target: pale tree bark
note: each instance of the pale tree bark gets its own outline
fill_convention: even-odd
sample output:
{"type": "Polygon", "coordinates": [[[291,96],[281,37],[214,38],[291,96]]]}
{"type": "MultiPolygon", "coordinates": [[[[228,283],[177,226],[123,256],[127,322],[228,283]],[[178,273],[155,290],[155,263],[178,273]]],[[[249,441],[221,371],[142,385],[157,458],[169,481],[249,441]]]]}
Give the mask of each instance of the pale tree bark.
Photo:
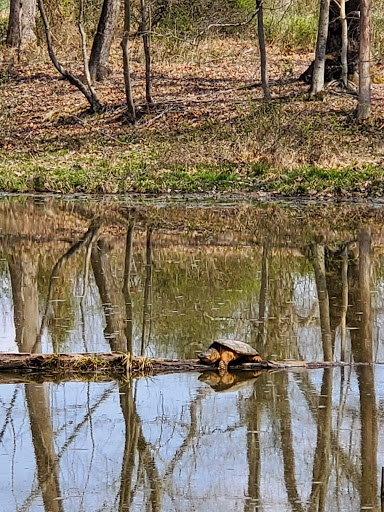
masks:
{"type": "Polygon", "coordinates": [[[317,94],[324,89],[324,84],[325,62],[327,40],[328,34],[329,14],[330,0],[321,0],[317,39],[316,48],[311,90],[310,94],[313,96],[317,94]]]}
{"type": "Polygon", "coordinates": [[[266,48],[265,43],[264,25],[263,18],[263,0],[256,0],[257,15],[258,27],[258,36],[260,53],[261,73],[261,78],[262,86],[264,94],[266,100],[272,100],[269,87],[268,71],[267,64],[266,48]]]}
{"type": "Polygon", "coordinates": [[[124,79],[126,96],[128,113],[128,119],[131,123],[135,124],[136,115],[132,92],[132,88],[130,72],[129,49],[129,37],[131,25],[131,19],[130,0],[124,0],[124,33],[123,38],[121,42],[121,46],[123,54],[123,59],[124,79]]]}
{"type": "Polygon", "coordinates": [[[348,27],[346,15],[346,0],[340,0],[340,17],[342,33],[341,62],[341,81],[342,85],[346,88],[348,84],[348,27]]]}
{"type": "Polygon", "coordinates": [[[108,71],[108,64],[110,53],[110,51],[117,24],[120,11],[120,0],[104,0],[96,34],[93,43],[90,57],[89,66],[91,77],[93,81],[100,81],[106,78],[108,71]]]}
{"type": "Polygon", "coordinates": [[[80,0],[78,26],[81,38],[82,47],[83,63],[84,75],[87,86],[90,94],[93,99],[93,102],[98,102],[95,91],[92,85],[92,81],[90,73],[88,58],[87,50],[86,37],[85,31],[83,25],[84,3],[84,0],[80,0]]]}
{"type": "Polygon", "coordinates": [[[148,25],[148,7],[145,0],[140,0],[141,14],[141,21],[140,32],[142,33],[143,43],[145,58],[145,73],[146,95],[146,101],[148,106],[152,106],[153,102],[151,94],[151,64],[150,41],[150,28],[148,25]]]}
{"type": "Polygon", "coordinates": [[[359,92],[357,117],[360,122],[370,117],[371,107],[371,80],[370,76],[371,44],[370,40],[371,38],[371,18],[371,0],[361,0],[360,19],[360,36],[359,59],[359,92]]]}
{"type": "Polygon", "coordinates": [[[36,0],[11,0],[10,5],[10,12],[7,33],[6,44],[11,47],[19,48],[19,50],[28,43],[32,42],[36,39],[35,30],[36,0]]]}
{"type": "MultiPolygon", "coordinates": [[[[361,0],[344,0],[345,16],[341,16],[341,4],[340,0],[331,0],[329,8],[328,30],[325,54],[326,54],[325,67],[325,82],[330,82],[333,80],[340,80],[342,73],[342,60],[343,44],[347,51],[348,75],[354,75],[358,70],[358,60],[360,32],[360,4],[361,0]],[[343,38],[343,22],[347,33],[347,44],[343,38]]],[[[307,83],[312,83],[314,63],[313,61],[300,77],[300,79],[307,83]]]]}

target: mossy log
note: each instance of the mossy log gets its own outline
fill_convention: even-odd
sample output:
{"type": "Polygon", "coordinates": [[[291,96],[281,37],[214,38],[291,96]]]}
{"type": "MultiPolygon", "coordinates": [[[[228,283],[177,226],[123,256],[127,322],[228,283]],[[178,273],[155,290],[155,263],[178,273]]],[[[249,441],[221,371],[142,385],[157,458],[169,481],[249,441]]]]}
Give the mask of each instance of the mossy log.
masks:
{"type": "MultiPolygon", "coordinates": [[[[23,373],[36,372],[43,373],[87,375],[92,374],[133,376],[156,375],[168,373],[177,373],[194,371],[202,372],[214,367],[205,365],[198,360],[153,359],[141,357],[135,357],[122,353],[48,354],[14,353],[0,353],[0,373],[7,373],[15,371],[23,373]]],[[[289,360],[285,361],[262,361],[258,363],[247,363],[236,365],[231,365],[229,369],[254,370],[303,369],[312,369],[317,368],[366,365],[370,363],[319,362],[298,361],[289,360]]]]}

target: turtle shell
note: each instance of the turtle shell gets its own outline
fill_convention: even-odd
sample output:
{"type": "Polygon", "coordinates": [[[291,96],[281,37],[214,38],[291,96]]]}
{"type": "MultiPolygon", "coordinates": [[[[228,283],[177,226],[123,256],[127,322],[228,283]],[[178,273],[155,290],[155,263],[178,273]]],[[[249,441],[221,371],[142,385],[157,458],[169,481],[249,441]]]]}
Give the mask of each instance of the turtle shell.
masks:
{"type": "Polygon", "coordinates": [[[212,348],[216,344],[232,350],[240,355],[248,356],[252,356],[259,355],[257,351],[247,343],[241,341],[229,339],[219,339],[215,340],[211,346],[212,348]]]}

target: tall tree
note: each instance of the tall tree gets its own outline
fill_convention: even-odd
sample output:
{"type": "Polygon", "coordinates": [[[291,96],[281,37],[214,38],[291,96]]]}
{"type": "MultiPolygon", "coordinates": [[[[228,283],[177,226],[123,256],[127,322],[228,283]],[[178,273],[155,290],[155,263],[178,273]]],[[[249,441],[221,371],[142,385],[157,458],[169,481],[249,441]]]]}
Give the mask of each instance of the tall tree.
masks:
{"type": "Polygon", "coordinates": [[[19,50],[28,43],[36,39],[35,30],[36,0],[11,0],[6,42],[8,46],[19,48],[19,50]]]}
{"type": "MultiPolygon", "coordinates": [[[[67,70],[58,60],[52,44],[52,38],[50,26],[45,10],[45,8],[43,0],[37,0],[39,9],[44,27],[47,44],[49,55],[53,64],[59,73],[82,93],[90,104],[92,111],[96,113],[102,111],[102,106],[99,101],[92,86],[88,78],[87,86],[76,76],[67,70]]],[[[83,54],[86,56],[84,41],[84,37],[82,37],[83,41],[83,54]]],[[[88,62],[84,61],[84,69],[87,70],[88,62]]],[[[79,27],[81,31],[81,16],[79,19],[79,27]]]]}
{"type": "Polygon", "coordinates": [[[271,100],[271,96],[269,86],[266,51],[264,30],[263,11],[263,0],[256,0],[257,15],[258,25],[258,35],[260,52],[261,70],[261,76],[262,86],[264,94],[266,100],[271,100]]]}
{"type": "MultiPolygon", "coordinates": [[[[334,79],[340,79],[342,75],[342,71],[343,67],[342,60],[345,60],[345,46],[347,51],[346,56],[348,71],[348,75],[352,75],[357,71],[359,55],[360,19],[359,21],[361,0],[333,0],[328,2],[329,8],[328,21],[328,28],[326,40],[324,72],[325,81],[328,82],[334,79]],[[344,2],[345,10],[344,17],[341,12],[342,4],[344,2]],[[347,32],[347,43],[345,40],[345,36],[342,31],[347,32]]],[[[314,71],[315,60],[300,77],[307,83],[311,83],[314,71]]]]}
{"type": "Polygon", "coordinates": [[[153,102],[151,94],[151,63],[150,40],[150,24],[148,21],[148,6],[146,0],[140,0],[141,18],[140,31],[142,35],[145,58],[145,73],[146,95],[146,101],[148,106],[152,106],[153,102]]]}
{"type": "Polygon", "coordinates": [[[359,92],[357,118],[361,121],[366,119],[370,116],[371,106],[371,88],[370,67],[371,53],[370,44],[371,10],[371,0],[361,0],[360,21],[360,36],[359,59],[359,92]]]}
{"type": "Polygon", "coordinates": [[[328,34],[329,14],[330,0],[321,0],[317,39],[315,59],[313,67],[312,85],[311,90],[311,95],[315,95],[322,91],[324,87],[325,63],[326,50],[328,34]]]}
{"type": "Polygon", "coordinates": [[[90,56],[89,67],[92,80],[100,81],[106,78],[108,71],[108,64],[110,53],[110,51],[117,24],[120,11],[120,0],[104,0],[102,10],[97,29],[94,39],[90,56]]]}
{"type": "Polygon", "coordinates": [[[341,33],[342,38],[341,55],[341,81],[343,86],[347,88],[348,82],[348,26],[346,14],[346,0],[340,0],[340,11],[341,33]]]}
{"type": "Polygon", "coordinates": [[[131,24],[131,15],[130,0],[124,0],[124,31],[123,38],[121,42],[121,46],[123,54],[123,59],[124,79],[126,96],[128,113],[128,119],[132,124],[135,123],[136,117],[135,105],[133,100],[131,78],[130,71],[129,48],[129,39],[131,24]]]}

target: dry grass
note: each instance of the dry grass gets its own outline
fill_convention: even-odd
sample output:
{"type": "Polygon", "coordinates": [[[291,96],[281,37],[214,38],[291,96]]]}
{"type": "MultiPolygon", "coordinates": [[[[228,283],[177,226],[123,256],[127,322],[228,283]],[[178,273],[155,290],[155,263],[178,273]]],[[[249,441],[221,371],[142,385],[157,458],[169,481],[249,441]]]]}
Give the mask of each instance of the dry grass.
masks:
{"type": "MultiPolygon", "coordinates": [[[[164,181],[166,189],[180,189],[180,179],[172,180],[177,172],[188,173],[191,189],[202,187],[198,178],[202,170],[216,173],[212,183],[218,187],[216,177],[228,173],[235,176],[236,188],[249,183],[249,174],[266,168],[274,170],[274,178],[278,178],[279,172],[309,166],[329,168],[349,167],[358,168],[364,165],[383,166],[382,124],[383,85],[375,85],[373,89],[373,119],[369,125],[357,126],[354,120],[356,98],[330,90],[323,102],[307,102],[307,86],[295,80],[308,65],[314,55],[305,53],[288,53],[282,56],[280,51],[269,50],[273,101],[269,105],[263,101],[261,87],[253,86],[259,78],[259,59],[254,40],[225,37],[208,39],[195,46],[187,42],[178,42],[177,47],[162,39],[153,43],[153,96],[156,106],[150,111],[145,107],[143,57],[139,41],[134,41],[132,49],[134,95],[140,118],[134,128],[124,122],[125,107],[120,52],[117,41],[112,53],[111,65],[112,73],[108,80],[97,86],[99,96],[106,109],[103,114],[91,116],[87,114],[88,106],[79,92],[58,77],[45,56],[34,51],[26,55],[21,64],[12,64],[15,58],[9,51],[2,49],[0,73],[0,124],[1,128],[0,151],[1,188],[10,188],[17,177],[15,190],[38,190],[108,192],[136,190],[156,190],[155,183],[164,181]],[[67,182],[60,185],[65,175],[67,182]]],[[[68,64],[72,69],[81,68],[74,57],[68,64]]]]}

